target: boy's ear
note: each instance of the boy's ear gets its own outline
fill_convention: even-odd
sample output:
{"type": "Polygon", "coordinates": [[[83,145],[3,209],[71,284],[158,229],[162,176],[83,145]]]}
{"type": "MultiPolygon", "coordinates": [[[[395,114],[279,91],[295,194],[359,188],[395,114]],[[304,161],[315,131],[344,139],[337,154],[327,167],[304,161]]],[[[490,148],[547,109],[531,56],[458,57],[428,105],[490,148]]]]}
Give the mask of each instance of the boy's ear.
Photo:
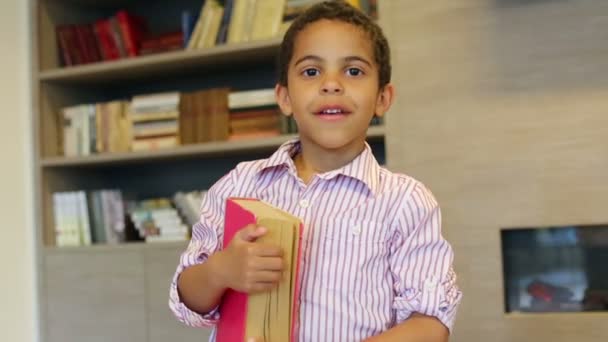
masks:
{"type": "Polygon", "coordinates": [[[281,110],[284,115],[288,116],[292,115],[293,112],[290,99],[289,96],[287,87],[276,83],[275,88],[275,95],[277,103],[279,106],[281,110]]]}
{"type": "Polygon", "coordinates": [[[390,82],[379,91],[377,100],[376,104],[375,113],[377,116],[382,117],[390,108],[393,102],[394,96],[394,87],[390,82]]]}

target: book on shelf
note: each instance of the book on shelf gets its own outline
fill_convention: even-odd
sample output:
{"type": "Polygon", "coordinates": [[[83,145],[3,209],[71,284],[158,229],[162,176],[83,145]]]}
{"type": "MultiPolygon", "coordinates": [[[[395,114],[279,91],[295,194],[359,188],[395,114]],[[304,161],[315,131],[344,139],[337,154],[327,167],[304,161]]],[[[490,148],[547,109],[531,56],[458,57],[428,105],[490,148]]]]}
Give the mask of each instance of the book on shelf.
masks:
{"type": "Polygon", "coordinates": [[[128,209],[129,217],[133,223],[138,234],[145,242],[186,241],[189,237],[189,228],[184,221],[178,210],[174,206],[170,198],[154,198],[141,201],[131,202],[128,205],[128,209]]]}
{"type": "Polygon", "coordinates": [[[88,23],[68,24],[61,24],[56,26],[55,30],[60,57],[63,66],[70,66],[118,59],[128,57],[136,57],[139,53],[139,46],[147,30],[147,25],[144,19],[125,10],[120,10],[111,16],[98,19],[88,23]]]}
{"type": "Polygon", "coordinates": [[[280,35],[286,2],[286,0],[210,0],[204,2],[193,31],[187,44],[188,49],[196,49],[207,48],[226,43],[232,44],[271,39],[280,35]]]}
{"type": "Polygon", "coordinates": [[[259,40],[267,40],[277,36],[280,31],[280,27],[283,20],[286,1],[284,0],[256,0],[250,30],[250,40],[254,41],[259,40]]]}
{"type": "Polygon", "coordinates": [[[137,95],[132,98],[131,103],[131,117],[133,134],[133,138],[131,142],[131,151],[151,151],[176,147],[179,145],[180,138],[179,133],[179,111],[180,93],[175,91],[167,92],[137,95]]]}
{"type": "Polygon", "coordinates": [[[132,138],[132,124],[130,119],[131,115],[130,113],[131,109],[129,101],[116,100],[115,101],[105,102],[96,104],[96,133],[95,137],[96,141],[96,152],[100,153],[109,152],[107,153],[124,152],[129,151],[132,138]]]}
{"type": "Polygon", "coordinates": [[[184,46],[184,31],[170,31],[146,36],[142,39],[139,51],[139,55],[143,56],[173,51],[183,50],[184,46]]]}
{"type": "Polygon", "coordinates": [[[59,247],[78,246],[88,246],[94,244],[107,244],[111,245],[137,241],[152,242],[183,241],[189,240],[191,228],[199,219],[201,202],[207,191],[179,191],[169,197],[148,198],[141,200],[126,199],[120,190],[114,189],[86,190],[56,192],[52,194],[52,201],[54,222],[53,227],[55,238],[55,246],[59,247]]]}
{"type": "Polygon", "coordinates": [[[93,244],[114,244],[125,241],[125,230],[123,200],[120,191],[114,190],[100,190],[88,192],[80,191],[57,192],[52,194],[53,202],[55,245],[59,247],[72,246],[87,246],[93,244]]]}
{"type": "MultiPolygon", "coordinates": [[[[172,91],[168,92],[136,95],[130,101],[122,100],[69,106],[61,109],[61,122],[59,126],[60,150],[65,157],[86,156],[98,153],[110,153],[136,151],[151,151],[172,148],[182,145],[196,144],[208,142],[260,139],[298,133],[297,125],[293,117],[281,114],[272,89],[261,89],[232,91],[228,88],[211,88],[202,90],[183,92],[172,91]]],[[[369,123],[373,126],[383,124],[383,117],[375,117],[369,123]]]]}
{"type": "Polygon", "coordinates": [[[194,49],[209,48],[215,46],[217,41],[217,38],[224,15],[224,7],[217,0],[209,0],[204,2],[199,15],[199,18],[195,26],[187,45],[187,49],[194,49]]]}
{"type": "MultiPolygon", "coordinates": [[[[61,66],[71,66],[140,56],[185,49],[205,49],[227,43],[231,44],[267,40],[283,35],[295,17],[320,0],[205,0],[197,13],[190,9],[182,9],[175,28],[159,32],[151,28],[146,18],[124,9],[117,10],[113,15],[105,16],[89,22],[81,23],[62,23],[55,26],[55,33],[61,66]]],[[[349,0],[348,2],[377,19],[377,0],[349,0]]]]}
{"type": "Polygon", "coordinates": [[[275,289],[268,292],[253,294],[248,294],[229,289],[224,294],[219,308],[220,318],[217,327],[217,342],[242,341],[252,337],[261,338],[266,342],[295,341],[298,328],[299,298],[299,269],[302,222],[296,217],[284,211],[256,199],[242,198],[229,198],[226,203],[223,243],[224,247],[228,246],[238,231],[249,224],[256,224],[267,228],[267,233],[255,241],[259,243],[270,243],[280,246],[283,250],[283,256],[285,263],[284,277],[275,289]]]}
{"type": "Polygon", "coordinates": [[[231,92],[228,88],[214,88],[190,92],[182,93],[179,106],[180,116],[180,130],[181,143],[185,145],[206,142],[227,140],[229,132],[228,94],[231,92]]]}
{"type": "Polygon", "coordinates": [[[188,191],[190,192],[178,191],[173,197],[173,202],[183,218],[185,223],[190,227],[191,227],[199,221],[200,215],[200,209],[202,201],[207,191],[203,190],[201,191],[188,191]]]}
{"type": "Polygon", "coordinates": [[[229,136],[228,140],[233,141],[238,140],[267,138],[287,134],[295,133],[295,123],[290,123],[294,118],[286,116],[281,113],[276,100],[273,87],[272,88],[258,89],[231,92],[228,97],[228,106],[230,111],[229,126],[229,136]]]}

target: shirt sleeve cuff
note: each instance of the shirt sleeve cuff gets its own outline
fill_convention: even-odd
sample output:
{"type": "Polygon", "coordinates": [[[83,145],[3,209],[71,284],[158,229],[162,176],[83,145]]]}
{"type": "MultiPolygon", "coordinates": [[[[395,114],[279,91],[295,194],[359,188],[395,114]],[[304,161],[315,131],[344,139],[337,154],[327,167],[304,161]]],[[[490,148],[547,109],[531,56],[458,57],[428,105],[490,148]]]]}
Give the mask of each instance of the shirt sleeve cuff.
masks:
{"type": "Polygon", "coordinates": [[[455,284],[447,284],[449,287],[439,282],[437,278],[431,276],[423,281],[419,289],[408,289],[402,293],[397,295],[393,302],[393,309],[396,310],[396,323],[398,324],[406,320],[412,314],[416,312],[425,315],[435,317],[452,332],[455,318],[458,306],[461,300],[462,294],[455,284]]]}
{"type": "Polygon", "coordinates": [[[170,286],[170,292],[169,305],[176,318],[181,322],[189,326],[196,327],[211,327],[216,325],[219,319],[219,308],[217,307],[203,315],[189,309],[181,300],[177,287],[177,278],[181,272],[177,272],[170,286]]]}

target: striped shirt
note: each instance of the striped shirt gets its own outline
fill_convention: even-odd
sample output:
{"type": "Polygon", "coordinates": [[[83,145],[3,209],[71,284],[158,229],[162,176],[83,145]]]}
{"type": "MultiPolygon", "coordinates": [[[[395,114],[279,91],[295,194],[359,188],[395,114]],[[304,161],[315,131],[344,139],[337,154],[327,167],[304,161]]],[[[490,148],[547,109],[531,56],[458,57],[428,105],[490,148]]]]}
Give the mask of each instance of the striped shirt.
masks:
{"type": "Polygon", "coordinates": [[[393,173],[378,165],[369,146],[351,162],[342,168],[316,175],[308,185],[299,178],[292,158],[300,149],[299,141],[294,140],[283,144],[270,158],[241,163],[210,188],[202,204],[200,220],[194,227],[191,241],[182,255],[170,288],[170,307],[177,318],[185,324],[197,327],[214,325],[220,317],[216,309],[204,316],[193,312],[182,303],[177,292],[177,277],[186,267],[205,262],[208,256],[222,248],[225,202],[228,197],[247,197],[260,199],[299,217],[304,224],[301,257],[300,329],[299,341],[358,341],[385,331],[406,319],[414,312],[436,317],[451,330],[461,295],[452,266],[453,251],[450,245],[441,235],[441,214],[436,200],[423,184],[405,175],[393,173]]]}

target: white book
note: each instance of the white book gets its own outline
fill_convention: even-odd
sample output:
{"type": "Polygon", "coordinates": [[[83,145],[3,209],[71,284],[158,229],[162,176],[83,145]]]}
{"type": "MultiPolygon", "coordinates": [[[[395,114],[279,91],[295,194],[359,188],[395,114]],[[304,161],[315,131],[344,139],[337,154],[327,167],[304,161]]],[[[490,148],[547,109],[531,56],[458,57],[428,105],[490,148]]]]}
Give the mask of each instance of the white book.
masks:
{"type": "Polygon", "coordinates": [[[259,107],[268,106],[272,106],[277,104],[275,96],[274,88],[268,88],[266,89],[259,89],[244,91],[231,92],[228,97],[229,109],[231,110],[245,108],[259,107]]]}
{"type": "Polygon", "coordinates": [[[172,91],[174,92],[166,92],[133,96],[131,103],[131,108],[134,113],[165,112],[174,110],[179,106],[180,92],[172,91]]]}
{"type": "Polygon", "coordinates": [[[78,218],[79,214],[78,204],[74,192],[66,192],[62,194],[62,200],[63,210],[65,214],[65,238],[63,242],[65,246],[80,246],[81,237],[78,218]]]}
{"type": "Polygon", "coordinates": [[[81,245],[87,246],[92,244],[91,231],[87,200],[86,191],[78,191],[74,193],[76,198],[74,199],[77,201],[79,212],[78,219],[79,217],[79,228],[81,240],[81,245]]]}
{"type": "Polygon", "coordinates": [[[64,210],[62,202],[62,193],[56,192],[52,194],[53,205],[54,221],[55,243],[56,247],[61,247],[65,246],[65,238],[66,230],[65,223],[64,210]]]}
{"type": "Polygon", "coordinates": [[[91,154],[90,143],[90,126],[89,109],[88,105],[84,105],[79,107],[78,122],[79,120],[79,145],[80,155],[87,156],[91,154]]]}
{"type": "Polygon", "coordinates": [[[76,122],[78,115],[78,110],[74,107],[66,107],[62,109],[63,123],[63,155],[69,157],[78,156],[78,149],[77,126],[76,122]]]}
{"type": "Polygon", "coordinates": [[[257,1],[255,5],[254,17],[251,29],[251,40],[266,40],[276,37],[279,32],[280,27],[283,20],[284,12],[286,4],[286,0],[266,0],[262,1],[257,1]]]}
{"type": "Polygon", "coordinates": [[[112,202],[111,194],[111,190],[101,190],[100,194],[102,205],[102,213],[104,225],[104,230],[106,238],[108,244],[116,244],[120,242],[118,234],[114,231],[113,226],[114,226],[113,221],[112,207],[111,200],[112,202]]]}

